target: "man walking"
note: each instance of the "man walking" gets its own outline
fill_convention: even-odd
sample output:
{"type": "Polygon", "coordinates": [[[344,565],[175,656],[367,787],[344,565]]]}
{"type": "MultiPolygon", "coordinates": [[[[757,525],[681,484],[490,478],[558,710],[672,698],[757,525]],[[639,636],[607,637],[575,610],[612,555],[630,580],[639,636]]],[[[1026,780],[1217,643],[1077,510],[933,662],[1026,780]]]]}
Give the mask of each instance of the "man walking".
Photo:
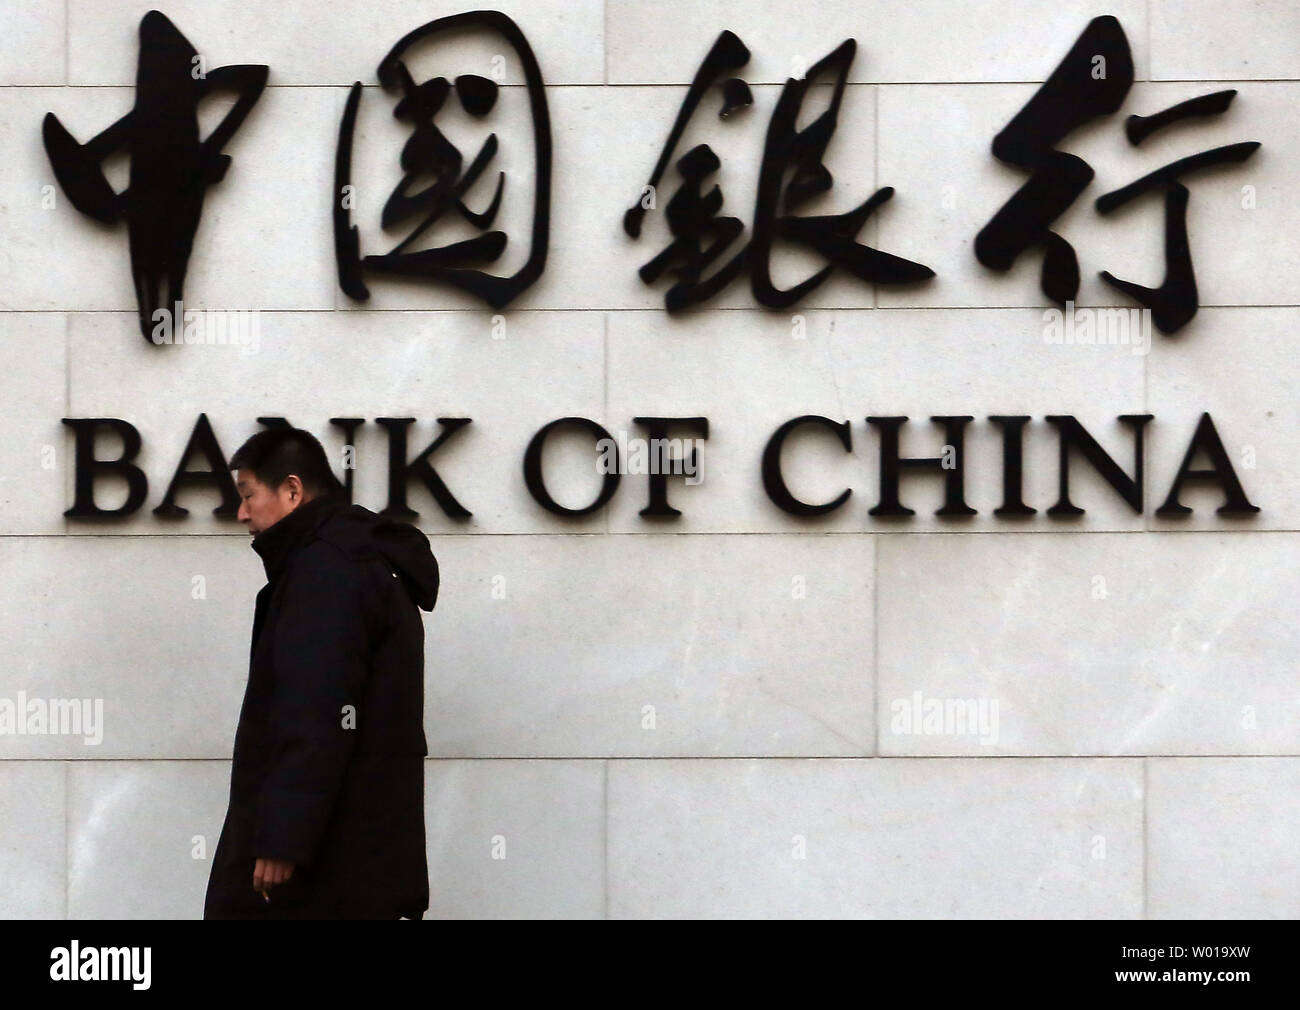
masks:
{"type": "Polygon", "coordinates": [[[255,433],[229,460],[242,501],[239,512],[265,568],[267,583],[256,596],[248,681],[235,735],[228,811],[213,858],[203,918],[421,918],[429,903],[423,804],[423,770],[427,747],[423,726],[424,628],[419,610],[433,610],[440,577],[427,537],[412,525],[390,520],[349,502],[318,441],[307,431],[283,427],[255,433]]]}

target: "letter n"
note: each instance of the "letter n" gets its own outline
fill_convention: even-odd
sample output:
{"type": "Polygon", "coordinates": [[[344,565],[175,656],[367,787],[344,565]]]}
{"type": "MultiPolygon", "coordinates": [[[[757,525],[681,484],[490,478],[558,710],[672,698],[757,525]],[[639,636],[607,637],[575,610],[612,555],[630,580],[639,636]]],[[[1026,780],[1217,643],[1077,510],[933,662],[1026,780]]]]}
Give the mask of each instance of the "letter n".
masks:
{"type": "Polygon", "coordinates": [[[1060,441],[1059,470],[1059,500],[1046,511],[1052,517],[1084,515],[1085,510],[1074,505],[1069,499],[1069,470],[1070,448],[1078,449],[1106,482],[1119,493],[1134,511],[1140,514],[1143,510],[1143,428],[1154,415],[1120,415],[1118,420],[1134,430],[1134,472],[1131,479],[1072,415],[1049,415],[1044,418],[1057,427],[1060,441]]]}

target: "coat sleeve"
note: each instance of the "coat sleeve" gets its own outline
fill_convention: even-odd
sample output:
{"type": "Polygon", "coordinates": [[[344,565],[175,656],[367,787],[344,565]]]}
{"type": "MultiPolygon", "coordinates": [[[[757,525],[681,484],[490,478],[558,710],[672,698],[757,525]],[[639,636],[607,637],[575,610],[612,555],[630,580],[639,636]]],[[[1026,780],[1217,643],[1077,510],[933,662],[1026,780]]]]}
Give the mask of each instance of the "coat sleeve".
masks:
{"type": "Polygon", "coordinates": [[[357,722],[367,714],[358,710],[369,667],[368,638],[357,571],[331,548],[319,542],[306,548],[285,576],[286,582],[274,624],[272,649],[273,687],[267,726],[271,754],[257,802],[254,835],[254,855],[307,865],[315,858],[354,748],[357,722]]]}

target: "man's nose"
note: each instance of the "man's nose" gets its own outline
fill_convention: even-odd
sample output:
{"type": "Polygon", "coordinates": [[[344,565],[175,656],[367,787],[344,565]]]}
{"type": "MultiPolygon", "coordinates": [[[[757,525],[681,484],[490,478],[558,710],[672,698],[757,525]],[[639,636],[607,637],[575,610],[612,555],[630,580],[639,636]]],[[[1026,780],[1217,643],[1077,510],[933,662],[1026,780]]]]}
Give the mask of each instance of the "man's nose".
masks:
{"type": "Polygon", "coordinates": [[[246,501],[242,501],[237,512],[237,519],[241,522],[247,522],[249,518],[246,501]]]}

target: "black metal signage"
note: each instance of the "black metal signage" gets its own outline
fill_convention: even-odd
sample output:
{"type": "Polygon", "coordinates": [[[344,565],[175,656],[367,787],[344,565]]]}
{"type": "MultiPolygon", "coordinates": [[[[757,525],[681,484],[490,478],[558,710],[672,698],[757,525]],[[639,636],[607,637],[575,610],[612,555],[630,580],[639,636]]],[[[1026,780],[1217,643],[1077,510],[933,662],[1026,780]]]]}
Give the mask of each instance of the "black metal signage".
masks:
{"type": "MultiPolygon", "coordinates": [[[[355,82],[346,102],[337,143],[332,211],[338,283],[350,299],[368,300],[365,274],[402,276],[457,288],[502,309],[535,282],[545,269],[549,237],[552,139],[544,82],[536,56],[515,22],[500,12],[474,11],[436,19],[402,36],[377,66],[379,82],[399,97],[392,113],[411,128],[399,158],[403,178],[382,206],[381,227],[407,226],[407,234],[387,252],[363,254],[353,212],[351,165],[363,84],[355,82]],[[436,124],[438,115],[453,99],[470,117],[488,118],[498,102],[497,82],[474,73],[416,81],[405,59],[414,47],[463,31],[486,31],[505,41],[524,67],[535,167],[527,262],[509,276],[477,268],[500,258],[509,242],[506,233],[493,228],[507,180],[501,171],[488,204],[471,209],[466,194],[489,168],[500,147],[495,132],[468,160],[436,124]],[[482,232],[478,236],[439,246],[422,242],[452,215],[482,232]]],[[[770,309],[787,309],[816,289],[838,268],[870,284],[917,284],[935,276],[932,268],[858,242],[855,234],[896,192],[884,186],[852,210],[834,215],[798,215],[797,208],[832,188],[833,178],[823,159],[833,135],[857,47],[847,38],[801,77],[784,83],[766,131],[749,240],[736,247],[745,226],[737,217],[722,215],[723,189],[710,181],[721,165],[709,144],[696,145],[673,160],[684,132],[711,89],[720,91],[719,118],[740,114],[752,105],[751,91],[738,74],[751,54],[737,35],[723,30],[700,65],[641,196],[623,216],[623,230],[635,241],[671,163],[681,180],[663,211],[673,241],[640,268],[641,279],[650,285],[672,272],[664,304],[670,313],[703,303],[747,271],[756,303],[770,309]],[[789,289],[776,287],[769,267],[777,238],[814,249],[828,264],[789,289]],[[828,108],[801,129],[796,126],[809,88],[821,80],[833,86],[828,108]]],[[[44,123],[44,143],[58,181],[77,209],[101,222],[127,221],[142,332],[149,341],[178,304],[206,188],[224,178],[232,159],[220,152],[255,105],[268,79],[267,66],[230,66],[206,70],[193,46],[165,16],[153,10],[142,18],[135,109],[83,145],[50,113],[44,123]],[[215,89],[234,89],[240,98],[211,136],[199,141],[197,102],[215,89]],[[124,193],[113,192],[101,169],[104,158],[122,149],[131,157],[130,183],[124,193]]],[[[993,156],[1031,176],[975,237],[974,254],[985,267],[1004,272],[1032,246],[1043,249],[1042,291],[1061,306],[1074,299],[1079,283],[1079,262],[1073,247],[1050,227],[1091,182],[1094,172],[1083,160],[1056,147],[1070,132],[1121,107],[1135,76],[1128,41],[1116,18],[1095,17],[1032,99],[993,140],[993,156]]],[[[1101,271],[1104,281],[1151,312],[1156,327],[1168,335],[1187,325],[1199,306],[1186,223],[1189,192],[1182,179],[1203,169],[1247,161],[1261,144],[1246,140],[1179,159],[1095,200],[1096,211],[1109,215],[1154,189],[1166,196],[1165,278],[1154,288],[1101,271]]],[[[1125,121],[1126,136],[1133,145],[1188,119],[1225,114],[1236,92],[1223,90],[1125,121]]]]}
{"type": "MultiPolygon", "coordinates": [[[[523,477],[528,493],[542,509],[561,517],[582,517],[604,508],[618,491],[623,469],[615,436],[591,418],[571,416],[553,420],[534,433],[523,453],[523,477]],[[548,491],[543,460],[548,437],[561,427],[579,428],[607,447],[610,457],[596,499],[580,508],[561,506],[548,491]]],[[[143,444],[139,430],[121,418],[62,418],[75,437],[75,500],[66,517],[100,519],[130,516],[142,507],[148,493],[147,475],[134,461],[143,444]],[[107,476],[127,481],[127,501],[109,510],[96,504],[96,482],[107,476]],[[98,438],[109,431],[121,439],[124,449],[118,457],[104,460],[97,455],[98,438]]],[[[902,457],[898,438],[908,416],[867,416],[864,421],[880,435],[879,472],[880,501],[867,512],[871,517],[906,518],[916,514],[901,501],[901,481],[905,475],[929,472],[943,477],[946,498],[935,514],[942,517],[970,517],[978,513],[964,501],[964,432],[973,415],[930,417],[944,431],[944,453],[937,457],[902,457]]],[[[1070,498],[1070,473],[1081,459],[1139,515],[1145,510],[1144,430],[1152,414],[1119,416],[1133,435],[1132,462],[1127,469],[1108,454],[1073,415],[1049,415],[1042,419],[1054,429],[1059,447],[1058,501],[1045,511],[1052,520],[1084,516],[1085,508],[1070,498]]],[[[412,459],[408,459],[407,432],[415,417],[382,417],[374,419],[388,434],[388,500],[381,513],[412,519],[420,514],[408,505],[407,490],[412,483],[425,487],[448,519],[465,520],[473,514],[455,495],[430,461],[434,454],[472,421],[466,417],[439,417],[440,435],[412,459]]],[[[1204,412],[1189,437],[1187,450],[1155,514],[1164,517],[1189,516],[1193,510],[1179,499],[1188,484],[1215,487],[1224,494],[1217,515],[1245,518],[1261,511],[1247,497],[1211,416],[1204,412]],[[1210,465],[1193,466],[1199,457],[1210,465]]],[[[158,517],[177,518],[189,514],[176,500],[181,490],[215,489],[222,499],[212,515],[234,519],[240,502],[223,453],[206,415],[201,413],[160,503],[152,511],[158,517]],[[195,457],[207,466],[190,468],[195,457]]],[[[832,501],[811,504],[798,498],[784,480],[781,451],[792,432],[801,427],[821,428],[836,438],[847,453],[853,451],[850,421],[805,414],[782,423],[769,437],[761,457],[761,480],[770,502],[797,519],[823,515],[845,506],[853,491],[847,487],[832,501]]],[[[992,415],[986,420],[1000,430],[1003,503],[991,513],[1001,519],[1028,517],[1037,512],[1022,501],[1024,428],[1033,420],[1027,415],[992,415]]],[[[648,472],[648,502],[640,517],[675,519],[683,513],[668,502],[668,477],[696,470],[697,458],[683,458],[679,452],[648,472]]],[[[701,451],[693,442],[707,439],[710,427],[707,417],[633,417],[652,446],[667,446],[686,430],[692,455],[701,451]]],[[[351,443],[365,419],[338,417],[329,419],[351,443]]],[[[286,418],[261,417],[262,425],[289,426],[286,418]]],[[[353,486],[353,470],[347,469],[343,482],[350,496],[353,486]]]]}
{"type": "MultiPolygon", "coordinates": [[[[387,251],[365,253],[352,214],[352,159],[364,88],[358,81],[348,94],[337,141],[332,211],[338,284],[352,300],[368,299],[367,277],[400,276],[458,289],[498,309],[512,302],[544,272],[549,241],[552,137],[543,75],[529,42],[513,20],[497,11],[474,11],[435,19],[402,36],[378,64],[377,80],[397,100],[391,113],[410,130],[398,156],[403,176],[382,206],[381,228],[405,227],[405,235],[387,251]],[[472,205],[468,193],[480,179],[490,179],[500,143],[495,133],[470,155],[458,150],[437,123],[452,102],[473,119],[490,120],[501,92],[493,78],[472,74],[417,80],[407,61],[413,49],[464,32],[487,32],[506,43],[523,67],[535,165],[526,263],[512,274],[492,273],[510,238],[494,226],[508,179],[498,170],[487,202],[472,205]],[[452,218],[481,233],[443,246],[426,244],[452,218]]],[[[751,54],[737,34],[723,30],[700,63],[640,197],[621,219],[628,241],[638,241],[660,185],[675,170],[677,187],[662,209],[671,241],[639,269],[647,285],[672,275],[664,300],[670,314],[701,304],[747,273],[755,302],[772,311],[792,307],[839,269],[872,284],[918,284],[935,276],[929,266],[858,242],[859,230],[895,193],[883,186],[845,214],[800,215],[800,208],[833,186],[824,155],[834,134],[856,50],[855,39],[843,40],[802,77],[783,84],[765,134],[749,237],[740,218],[722,214],[721,161],[707,143],[679,151],[687,126],[715,92],[719,119],[749,114],[753,93],[740,75],[751,54]],[[779,239],[812,249],[827,263],[791,288],[778,287],[772,277],[773,244],[779,239]],[[809,87],[819,82],[831,86],[826,109],[798,128],[809,87]]],[[[223,149],[259,100],[270,70],[259,65],[206,68],[193,46],[165,16],[154,10],[143,17],[133,111],[82,145],[52,113],[44,119],[43,138],[55,176],[77,210],[103,223],[126,221],[141,333],[154,344],[175,330],[191,248],[206,193],[232,166],[223,149]],[[197,103],[214,90],[234,90],[238,100],[209,136],[200,140],[197,103]],[[114,193],[103,172],[104,159],[122,150],[130,157],[129,185],[114,193]]],[[[1045,83],[992,141],[993,156],[1029,176],[973,239],[974,256],[988,269],[1006,271],[1030,249],[1042,250],[1042,291],[1054,302],[1068,306],[1078,292],[1079,256],[1052,224],[1082,193],[1095,174],[1085,161],[1057,147],[1071,132],[1120,109],[1135,78],[1128,40],[1114,16],[1090,22],[1045,83]]],[[[1148,310],[1157,328],[1170,335],[1185,326],[1199,307],[1185,214],[1191,194],[1182,181],[1193,172],[1248,161],[1261,144],[1246,140],[1183,158],[1095,199],[1098,213],[1112,214],[1146,192],[1162,191],[1165,202],[1165,277],[1155,288],[1100,272],[1107,284],[1148,310]]],[[[142,446],[138,429],[119,417],[64,418],[75,440],[75,499],[65,516],[91,520],[131,515],[142,507],[149,490],[144,472],[132,461],[142,446]],[[96,482],[109,474],[127,480],[127,501],[113,510],[96,504],[96,482]],[[97,438],[110,429],[123,439],[123,453],[116,460],[97,457],[97,438]]],[[[879,436],[879,500],[867,514],[884,519],[915,515],[903,502],[902,477],[927,471],[941,474],[946,492],[940,517],[973,516],[964,494],[964,434],[974,416],[942,414],[928,419],[944,431],[942,457],[903,457],[898,448],[906,416],[868,416],[862,421],[879,436]]],[[[1146,510],[1143,436],[1151,414],[1119,416],[1132,435],[1132,462],[1121,466],[1072,415],[1045,416],[1059,443],[1059,496],[1045,515],[1062,520],[1085,513],[1069,492],[1070,469],[1082,459],[1137,514],[1146,510]]],[[[439,437],[411,460],[405,439],[414,418],[378,417],[389,438],[387,513],[414,518],[405,492],[412,481],[426,487],[446,517],[462,521],[471,515],[430,461],[471,419],[445,416],[439,437]]],[[[1209,413],[1201,416],[1155,515],[1187,515],[1179,496],[1188,483],[1209,483],[1224,494],[1218,515],[1255,515],[1209,413]]],[[[197,422],[154,515],[184,517],[180,495],[204,488],[221,496],[214,515],[233,519],[239,498],[206,414],[197,422]]],[[[805,502],[785,483],[781,451],[792,431],[820,428],[853,453],[851,422],[806,414],[786,421],[773,432],[759,462],[763,488],[776,509],[804,519],[844,508],[852,488],[827,501],[805,502]]],[[[602,442],[613,437],[589,417],[561,417],[542,427],[522,451],[523,483],[539,507],[558,516],[584,516],[605,507],[618,491],[621,468],[607,469],[598,495],[583,508],[562,507],[548,490],[543,459],[548,436],[559,427],[579,428],[602,442]]],[[[1002,502],[992,515],[1008,519],[1035,515],[1022,496],[1025,415],[988,415],[1001,436],[1002,502]]],[[[1223,90],[1125,121],[1130,144],[1194,119],[1226,114],[1236,92],[1223,90]]],[[[707,417],[634,417],[654,441],[672,441],[670,430],[708,438],[707,417]]],[[[669,503],[667,473],[651,472],[643,518],[676,518],[682,513],[669,503]]],[[[350,444],[363,418],[331,418],[350,444]]],[[[263,424],[288,424],[283,418],[258,418],[263,424]]]]}

